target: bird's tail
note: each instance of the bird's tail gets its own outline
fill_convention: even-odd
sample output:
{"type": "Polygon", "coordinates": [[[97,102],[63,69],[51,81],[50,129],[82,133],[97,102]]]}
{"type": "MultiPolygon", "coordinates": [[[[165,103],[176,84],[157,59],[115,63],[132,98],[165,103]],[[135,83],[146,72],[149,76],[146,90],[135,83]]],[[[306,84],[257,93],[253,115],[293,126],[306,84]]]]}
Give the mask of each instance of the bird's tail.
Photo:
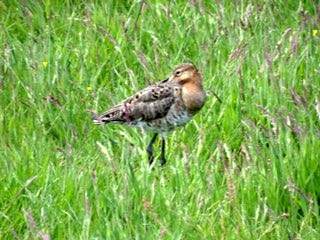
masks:
{"type": "Polygon", "coordinates": [[[122,123],[126,121],[126,117],[125,110],[123,107],[124,106],[117,106],[100,115],[98,115],[94,116],[93,121],[94,123],[98,125],[105,124],[113,122],[114,123],[122,123]]]}

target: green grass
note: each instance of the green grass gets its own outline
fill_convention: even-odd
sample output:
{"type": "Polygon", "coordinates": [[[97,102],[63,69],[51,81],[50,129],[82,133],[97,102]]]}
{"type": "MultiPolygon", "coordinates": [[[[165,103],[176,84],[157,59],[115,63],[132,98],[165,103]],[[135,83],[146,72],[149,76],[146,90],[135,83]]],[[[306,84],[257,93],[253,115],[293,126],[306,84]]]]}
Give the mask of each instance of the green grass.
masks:
{"type": "MultiPolygon", "coordinates": [[[[320,34],[318,20],[319,8],[314,1],[215,1],[201,1],[196,5],[183,1],[137,1],[0,1],[0,239],[122,239],[320,239],[319,205],[320,201],[320,84],[319,80],[320,58],[320,34]],[[187,126],[170,134],[167,143],[167,167],[161,168],[158,160],[153,171],[149,169],[145,149],[151,135],[124,126],[112,125],[100,127],[94,125],[87,110],[103,111],[117,102],[149,84],[165,78],[176,65],[191,60],[202,70],[208,97],[205,107],[187,126]],[[221,98],[222,104],[215,97],[212,90],[221,98]]],[[[160,143],[155,150],[160,154],[160,143]]]]}

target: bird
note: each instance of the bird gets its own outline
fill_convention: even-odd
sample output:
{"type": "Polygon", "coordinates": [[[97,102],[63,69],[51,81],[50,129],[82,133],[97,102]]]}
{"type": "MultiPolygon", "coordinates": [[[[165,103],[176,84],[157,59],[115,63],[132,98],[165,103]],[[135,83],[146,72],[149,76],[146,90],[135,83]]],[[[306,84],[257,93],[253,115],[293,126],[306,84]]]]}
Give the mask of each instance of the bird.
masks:
{"type": "Polygon", "coordinates": [[[142,90],[122,101],[118,104],[112,107],[101,115],[97,115],[93,118],[93,122],[98,125],[114,123],[143,128],[144,130],[153,132],[154,134],[146,149],[148,156],[149,165],[153,165],[154,157],[153,145],[160,134],[162,139],[160,161],[162,166],[166,165],[165,149],[166,134],[178,127],[182,127],[191,120],[193,116],[201,110],[205,103],[206,95],[203,85],[202,75],[193,63],[183,63],[176,67],[170,76],[164,80],[155,84],[148,86],[142,90]]]}

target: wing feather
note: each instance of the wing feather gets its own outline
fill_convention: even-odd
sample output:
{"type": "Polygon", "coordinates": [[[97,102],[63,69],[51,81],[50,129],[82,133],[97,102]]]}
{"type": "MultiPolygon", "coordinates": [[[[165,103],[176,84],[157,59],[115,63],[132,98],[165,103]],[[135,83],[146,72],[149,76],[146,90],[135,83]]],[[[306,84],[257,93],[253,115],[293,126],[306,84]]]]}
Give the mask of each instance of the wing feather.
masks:
{"type": "Polygon", "coordinates": [[[102,124],[111,122],[128,123],[128,124],[134,121],[148,121],[160,118],[165,116],[168,112],[175,101],[176,95],[175,97],[174,90],[175,86],[171,84],[167,83],[167,79],[157,84],[152,85],[140,91],[136,94],[128,98],[104,113],[93,120],[96,124],[102,124]]]}

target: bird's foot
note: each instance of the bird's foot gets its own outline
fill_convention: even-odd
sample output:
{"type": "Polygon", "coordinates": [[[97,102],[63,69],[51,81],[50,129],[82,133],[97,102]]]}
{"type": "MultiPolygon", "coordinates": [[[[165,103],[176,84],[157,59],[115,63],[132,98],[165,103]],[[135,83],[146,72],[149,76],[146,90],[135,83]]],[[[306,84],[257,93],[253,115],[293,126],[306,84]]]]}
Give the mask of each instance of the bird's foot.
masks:
{"type": "Polygon", "coordinates": [[[161,156],[160,161],[162,167],[164,167],[165,166],[167,161],[165,157],[163,156],[161,156]]]}

